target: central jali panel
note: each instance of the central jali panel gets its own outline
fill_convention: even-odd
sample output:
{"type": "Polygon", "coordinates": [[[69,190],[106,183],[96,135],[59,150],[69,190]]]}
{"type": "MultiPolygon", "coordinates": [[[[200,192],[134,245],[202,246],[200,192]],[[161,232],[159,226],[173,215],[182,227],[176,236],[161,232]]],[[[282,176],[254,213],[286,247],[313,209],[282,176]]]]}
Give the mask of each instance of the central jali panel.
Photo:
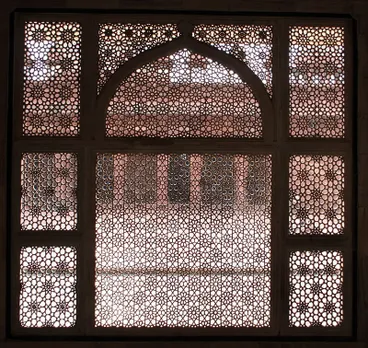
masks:
{"type": "Polygon", "coordinates": [[[96,165],[96,213],[95,326],[102,327],[265,327],[270,326],[271,260],[271,155],[217,154],[135,154],[98,153],[96,165]]]}

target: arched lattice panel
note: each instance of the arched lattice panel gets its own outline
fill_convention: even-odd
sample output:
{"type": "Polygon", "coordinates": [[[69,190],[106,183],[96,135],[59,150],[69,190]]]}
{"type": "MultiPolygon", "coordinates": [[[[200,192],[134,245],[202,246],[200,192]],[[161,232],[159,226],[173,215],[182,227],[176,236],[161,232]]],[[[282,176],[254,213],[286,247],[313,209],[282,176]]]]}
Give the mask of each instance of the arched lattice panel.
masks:
{"type": "Polygon", "coordinates": [[[99,72],[99,76],[97,88],[99,92],[112,74],[117,70],[119,66],[123,64],[128,60],[137,55],[156,46],[163,44],[172,40],[180,35],[176,25],[172,24],[137,24],[105,23],[99,25],[99,60],[98,64],[99,72]]]}
{"type": "Polygon", "coordinates": [[[289,81],[290,95],[289,99],[290,109],[289,133],[291,137],[341,138],[345,136],[345,62],[344,27],[296,27],[290,27],[289,36],[289,81]]]}
{"type": "Polygon", "coordinates": [[[196,26],[193,31],[193,37],[198,40],[211,45],[229,54],[234,56],[245,63],[261,80],[265,86],[269,94],[272,95],[272,48],[273,32],[271,26],[259,25],[227,25],[201,24],[196,26]]]}
{"type": "Polygon", "coordinates": [[[106,119],[106,137],[151,137],[172,138],[176,137],[191,138],[201,137],[214,138],[262,138],[262,120],[260,106],[249,86],[241,80],[239,76],[231,70],[210,59],[183,49],[171,55],[165,56],[138,69],[121,83],[108,105],[106,119]]]}
{"type": "Polygon", "coordinates": [[[79,134],[80,94],[81,54],[81,25],[73,22],[26,22],[25,30],[24,75],[23,86],[23,119],[22,134],[28,136],[75,136],[79,134]]]}

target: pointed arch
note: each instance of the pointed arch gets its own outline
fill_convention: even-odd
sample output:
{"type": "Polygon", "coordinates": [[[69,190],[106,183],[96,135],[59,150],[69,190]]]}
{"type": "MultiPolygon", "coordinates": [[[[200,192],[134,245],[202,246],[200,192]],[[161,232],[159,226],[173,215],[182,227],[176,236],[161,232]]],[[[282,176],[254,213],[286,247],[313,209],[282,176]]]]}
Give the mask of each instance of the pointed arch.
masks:
{"type": "Polygon", "coordinates": [[[145,52],[127,62],[118,69],[106,83],[97,99],[97,105],[96,109],[98,122],[97,128],[105,131],[105,117],[109,102],[114,95],[121,82],[138,69],[144,65],[174,53],[182,49],[187,49],[194,53],[208,58],[230,70],[236,73],[242,81],[248,85],[253,93],[259,104],[261,110],[263,139],[267,141],[271,141],[271,126],[273,119],[273,108],[271,100],[264,85],[257,75],[245,64],[237,59],[215,48],[191,38],[183,36],[168,43],[145,52]]]}

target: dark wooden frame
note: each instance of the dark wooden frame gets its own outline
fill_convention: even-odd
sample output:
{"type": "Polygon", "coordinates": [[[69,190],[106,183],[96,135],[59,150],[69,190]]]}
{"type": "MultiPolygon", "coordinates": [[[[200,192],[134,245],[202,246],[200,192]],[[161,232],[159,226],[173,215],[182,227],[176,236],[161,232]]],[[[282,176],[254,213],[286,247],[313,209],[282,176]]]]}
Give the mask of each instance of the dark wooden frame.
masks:
{"type": "Polygon", "coordinates": [[[15,18],[14,33],[14,81],[12,159],[12,194],[11,273],[12,277],[11,316],[11,334],[16,337],[43,336],[74,337],[78,336],[99,337],[132,337],[219,336],[223,337],[236,336],[312,336],[351,337],[353,312],[353,257],[352,253],[354,200],[353,193],[353,92],[352,23],[350,19],[325,18],[255,17],[233,17],[193,15],[181,16],[124,15],[94,14],[18,13],[15,18]],[[270,329],[235,328],[219,329],[146,329],[94,328],[94,285],[94,193],[95,180],[93,171],[96,151],[153,152],[184,151],[201,151],[239,153],[271,153],[273,161],[272,255],[272,316],[270,329]],[[261,105],[265,136],[263,141],[224,139],[213,141],[206,139],[199,140],[179,139],[171,141],[134,139],[104,139],[104,111],[108,101],[120,80],[141,65],[179,48],[188,46],[200,53],[208,55],[235,70],[250,84],[261,105]],[[81,133],[79,137],[71,138],[21,137],[22,98],[23,44],[22,23],[26,20],[65,21],[78,21],[83,25],[81,95],[81,133]],[[290,139],[288,135],[288,57],[288,25],[343,25],[346,29],[346,138],[342,140],[324,140],[290,139]],[[96,99],[97,64],[97,22],[175,22],[184,20],[189,23],[221,23],[270,24],[274,26],[273,62],[273,98],[271,102],[259,80],[245,65],[221,52],[187,37],[180,38],[170,43],[144,53],[121,66],[96,99]],[[77,246],[78,302],[77,306],[78,316],[77,326],[70,329],[28,329],[20,327],[16,310],[17,306],[19,257],[20,245],[47,244],[58,243],[77,246]],[[344,155],[346,168],[346,232],[344,236],[331,236],[296,237],[288,235],[288,176],[288,159],[291,154],[308,154],[313,153],[344,155]],[[19,228],[20,180],[19,165],[22,151],[31,152],[46,151],[69,151],[78,153],[79,175],[78,232],[21,232],[19,228]],[[297,248],[312,249],[333,247],[344,251],[344,325],[338,328],[319,328],[297,329],[288,327],[288,252],[297,248]]]}

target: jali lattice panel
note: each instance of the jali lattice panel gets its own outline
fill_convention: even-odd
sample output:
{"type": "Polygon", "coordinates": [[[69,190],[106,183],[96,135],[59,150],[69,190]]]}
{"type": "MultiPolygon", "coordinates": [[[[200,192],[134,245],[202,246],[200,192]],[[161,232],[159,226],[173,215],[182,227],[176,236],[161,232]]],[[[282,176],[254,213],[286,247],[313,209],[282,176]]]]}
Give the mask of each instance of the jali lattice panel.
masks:
{"type": "Polygon", "coordinates": [[[343,318],[343,257],[342,252],[329,250],[316,250],[312,251],[295,251],[290,254],[289,263],[290,271],[289,282],[290,280],[289,309],[289,325],[293,327],[331,327],[341,325],[343,318]]]}
{"type": "Polygon", "coordinates": [[[260,106],[249,86],[241,81],[237,74],[210,59],[191,52],[185,49],[148,64],[137,70],[121,83],[109,104],[106,117],[106,136],[111,137],[137,137],[141,136],[167,138],[179,137],[192,138],[200,137],[211,138],[262,138],[262,120],[260,106]]]}
{"type": "Polygon", "coordinates": [[[291,137],[319,138],[343,138],[345,134],[345,62],[344,27],[306,27],[290,26],[289,47],[289,86],[290,94],[289,103],[290,119],[289,133],[291,137]]]}
{"type": "Polygon", "coordinates": [[[110,77],[122,64],[141,53],[155,47],[171,41],[175,38],[179,37],[180,34],[175,24],[135,24],[108,23],[104,24],[100,24],[99,31],[99,78],[97,88],[99,92],[110,77]]]}
{"type": "Polygon", "coordinates": [[[26,153],[22,155],[21,166],[21,210],[20,215],[22,230],[75,230],[77,223],[77,158],[76,154],[70,153],[26,153]]]}
{"type": "Polygon", "coordinates": [[[73,22],[27,22],[25,26],[24,78],[23,85],[23,135],[30,136],[74,136],[79,135],[81,55],[81,25],[73,22]]]}
{"type": "Polygon", "coordinates": [[[71,327],[75,325],[76,319],[76,250],[74,247],[54,246],[33,246],[31,247],[22,247],[20,255],[20,276],[21,288],[19,302],[19,316],[20,322],[23,327],[71,327]]]}
{"type": "Polygon", "coordinates": [[[108,327],[266,327],[270,326],[271,210],[271,156],[259,155],[139,154],[99,154],[97,158],[96,179],[96,301],[95,326],[108,327]]]}
{"type": "Polygon", "coordinates": [[[263,25],[237,25],[201,24],[195,26],[193,33],[193,37],[198,40],[211,45],[222,51],[234,56],[246,64],[261,80],[265,86],[271,97],[272,95],[272,69],[273,59],[272,55],[273,35],[272,27],[263,25]]]}
{"type": "Polygon", "coordinates": [[[289,168],[289,230],[290,234],[299,235],[303,234],[326,235],[332,235],[343,234],[344,230],[344,218],[345,210],[344,195],[345,167],[343,158],[339,156],[313,155],[296,155],[290,157],[289,168]]]}

